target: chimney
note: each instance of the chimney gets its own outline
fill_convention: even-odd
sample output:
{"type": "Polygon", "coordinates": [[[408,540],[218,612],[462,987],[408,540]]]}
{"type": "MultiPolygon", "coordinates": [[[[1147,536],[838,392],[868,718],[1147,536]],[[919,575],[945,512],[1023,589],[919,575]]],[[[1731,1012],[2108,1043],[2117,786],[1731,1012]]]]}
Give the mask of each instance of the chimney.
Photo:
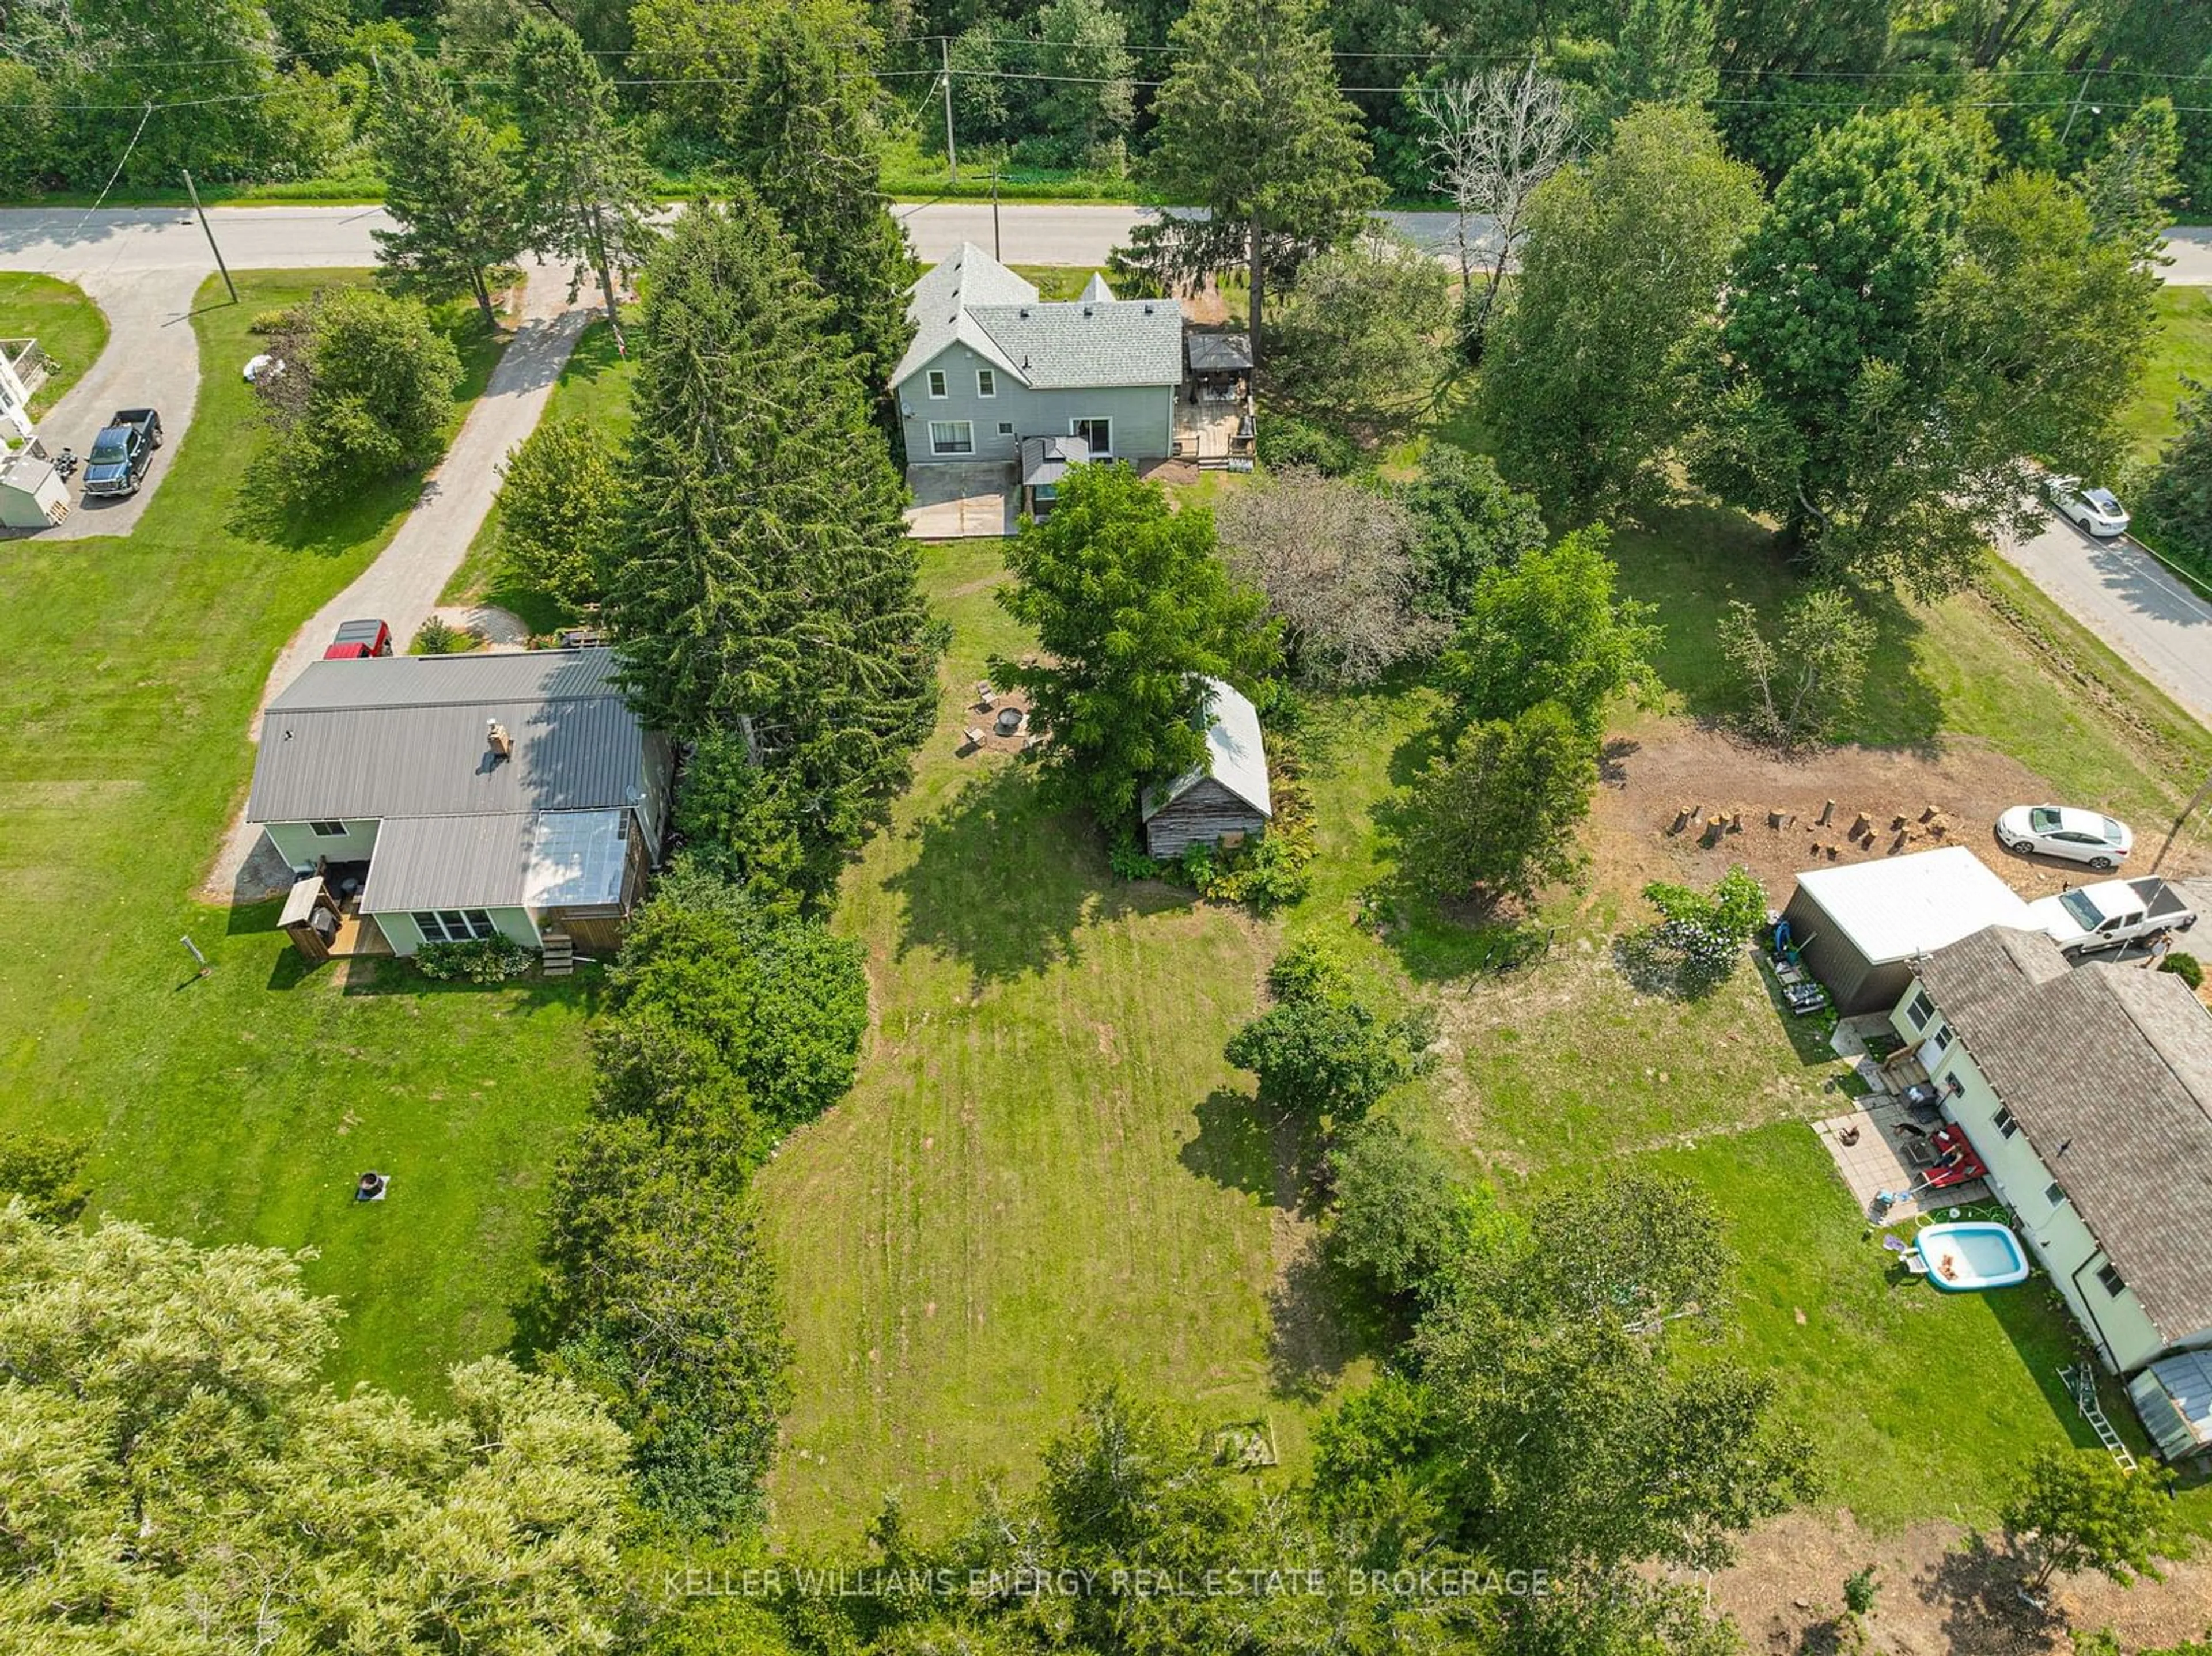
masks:
{"type": "Polygon", "coordinates": [[[495,719],[488,720],[487,728],[488,746],[494,755],[501,760],[511,758],[514,745],[511,735],[501,723],[495,719]]]}

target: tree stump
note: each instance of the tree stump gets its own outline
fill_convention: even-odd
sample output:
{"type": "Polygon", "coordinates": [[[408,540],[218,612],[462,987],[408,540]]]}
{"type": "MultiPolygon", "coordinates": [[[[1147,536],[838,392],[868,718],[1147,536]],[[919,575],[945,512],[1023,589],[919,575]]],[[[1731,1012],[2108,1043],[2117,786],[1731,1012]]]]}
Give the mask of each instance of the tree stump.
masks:
{"type": "Polygon", "coordinates": [[[1848,837],[1856,840],[1872,830],[1871,819],[1863,810],[1856,816],[1848,837]]]}
{"type": "Polygon", "coordinates": [[[1932,804],[1928,804],[1918,819],[1923,823],[1933,822],[1940,815],[1939,808],[1932,804]]]}
{"type": "Polygon", "coordinates": [[[1727,833],[1741,833],[1742,829],[1741,812],[1738,811],[1731,814],[1729,819],[1727,833]]]}
{"type": "Polygon", "coordinates": [[[1817,820],[1817,826],[1829,826],[1835,809],[1835,802],[1831,798],[1825,802],[1820,816],[1817,820]]]}
{"type": "Polygon", "coordinates": [[[1670,834],[1678,834],[1684,831],[1692,819],[1693,813],[1688,806],[1679,808],[1677,814],[1667,832],[1670,834]]]}
{"type": "Polygon", "coordinates": [[[1900,830],[1896,835],[1889,848],[1889,854],[1894,855],[1905,850],[1908,843],[1908,835],[1900,830]]]}

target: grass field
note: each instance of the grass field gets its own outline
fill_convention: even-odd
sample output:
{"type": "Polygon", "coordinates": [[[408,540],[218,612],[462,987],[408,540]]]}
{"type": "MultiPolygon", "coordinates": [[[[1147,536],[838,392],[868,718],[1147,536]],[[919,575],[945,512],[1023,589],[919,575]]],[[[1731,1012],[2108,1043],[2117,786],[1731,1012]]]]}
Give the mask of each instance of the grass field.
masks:
{"type": "MultiPolygon", "coordinates": [[[[603,320],[587,324],[547,403],[540,422],[580,418],[597,427],[618,449],[627,440],[631,424],[629,389],[635,362],[617,355],[612,335],[603,320]]],[[[472,540],[464,561],[441,593],[442,604],[489,603],[517,615],[534,634],[545,634],[572,623],[576,618],[544,593],[515,582],[501,566],[498,536],[499,512],[495,502],[472,540]]]]}
{"type": "MultiPolygon", "coordinates": [[[[586,982],[491,990],[432,987],[396,966],[342,987],[331,967],[311,971],[273,929],[273,909],[205,909],[191,901],[251,769],[248,719],[278,646],[384,545],[417,493],[404,477],[337,508],[273,518],[248,510],[242,465],[258,441],[249,391],[234,373],[206,373],[196,417],[137,530],[126,539],[0,543],[0,1129],[40,1125],[90,1136],[96,1207],[210,1243],[242,1240],[321,1250],[308,1280],[348,1311],[333,1379],[372,1378],[425,1396],[447,1364],[505,1344],[507,1304],[529,1266],[542,1174],[582,1106],[586,982]],[[354,1178],[370,1167],[392,1174],[391,1199],[367,1208],[347,1200],[354,1178]],[[200,980],[179,938],[189,934],[214,968],[200,980]]],[[[356,274],[239,272],[241,301],[195,315],[204,361],[228,365],[250,354],[250,317],[356,274]]],[[[454,423],[488,375],[496,351],[455,313],[468,373],[454,423]]]]}
{"type": "Polygon", "coordinates": [[[2154,458],[2160,446],[2179,428],[2174,409],[2184,391],[2183,377],[2212,385],[2212,288],[2166,286],[2155,297],[2160,322],[2158,341],[2132,406],[2121,416],[2134,456],[2140,460],[2154,458]]]}
{"type": "Polygon", "coordinates": [[[60,399],[104,350],[109,333],[107,320],[97,304],[76,287],[52,277],[25,272],[0,272],[0,338],[35,337],[53,366],[51,376],[30,400],[33,416],[42,416],[60,399]]]}

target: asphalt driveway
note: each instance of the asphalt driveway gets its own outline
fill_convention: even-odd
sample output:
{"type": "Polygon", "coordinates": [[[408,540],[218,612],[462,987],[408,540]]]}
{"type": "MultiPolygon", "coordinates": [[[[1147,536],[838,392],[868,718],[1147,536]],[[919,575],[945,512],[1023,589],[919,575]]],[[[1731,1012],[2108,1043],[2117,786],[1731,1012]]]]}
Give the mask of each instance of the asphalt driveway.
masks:
{"type": "Polygon", "coordinates": [[[2196,593],[2128,537],[2100,541],[2047,512],[2040,531],[2023,542],[2004,543],[1999,550],[2062,607],[2166,691],[2202,723],[2212,728],[2212,604],[2196,593]]]}

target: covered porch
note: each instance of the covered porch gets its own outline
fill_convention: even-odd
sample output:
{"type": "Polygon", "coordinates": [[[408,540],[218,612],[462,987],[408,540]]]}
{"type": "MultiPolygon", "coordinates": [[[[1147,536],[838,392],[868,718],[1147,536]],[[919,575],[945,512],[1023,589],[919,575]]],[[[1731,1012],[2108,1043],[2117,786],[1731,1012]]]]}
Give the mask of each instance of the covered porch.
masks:
{"type": "Polygon", "coordinates": [[[1231,468],[1249,464],[1256,446],[1251,389],[1254,361],[1249,337],[1240,332],[1187,330],[1184,341],[1186,371],[1184,384],[1176,403],[1173,426],[1175,458],[1193,462],[1203,468],[1231,468]]]}
{"type": "Polygon", "coordinates": [[[368,866],[367,863],[331,864],[294,883],[278,924],[301,955],[312,960],[393,955],[394,949],[375,919],[359,911],[368,866]]]}

